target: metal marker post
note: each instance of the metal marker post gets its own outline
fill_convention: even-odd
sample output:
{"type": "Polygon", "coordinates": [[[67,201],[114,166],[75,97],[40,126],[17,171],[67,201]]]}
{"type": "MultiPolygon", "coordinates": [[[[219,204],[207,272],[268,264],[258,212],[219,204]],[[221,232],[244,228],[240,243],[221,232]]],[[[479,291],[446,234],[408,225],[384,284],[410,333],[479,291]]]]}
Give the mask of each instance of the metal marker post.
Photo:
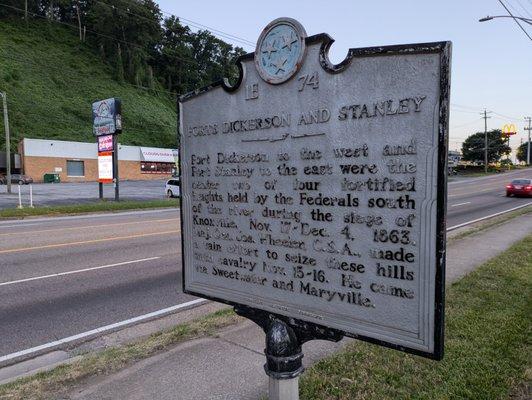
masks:
{"type": "Polygon", "coordinates": [[[99,199],[102,200],[103,200],[103,183],[99,182],[99,199]]]}
{"type": "Polygon", "coordinates": [[[302,362],[303,357],[302,346],[306,341],[318,339],[337,342],[343,338],[343,334],[337,330],[323,327],[307,322],[275,314],[241,305],[234,307],[236,313],[251,320],[261,327],[266,335],[266,346],[264,350],[266,357],[265,371],[269,378],[269,400],[299,400],[299,376],[305,371],[302,362]]]}
{"type": "Polygon", "coordinates": [[[34,208],[33,201],[32,185],[30,183],[29,187],[30,199],[30,208],[34,208]]]}
{"type": "Polygon", "coordinates": [[[118,157],[118,135],[113,133],[113,180],[115,192],[115,201],[119,201],[119,178],[118,157]]]}

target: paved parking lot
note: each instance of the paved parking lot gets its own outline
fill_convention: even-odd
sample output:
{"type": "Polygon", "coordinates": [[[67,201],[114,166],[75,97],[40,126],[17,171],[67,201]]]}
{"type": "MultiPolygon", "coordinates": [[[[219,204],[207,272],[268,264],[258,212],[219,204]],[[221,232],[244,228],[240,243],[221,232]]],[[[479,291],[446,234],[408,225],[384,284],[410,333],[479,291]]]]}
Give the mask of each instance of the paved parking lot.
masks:
{"type": "MultiPolygon", "coordinates": [[[[82,183],[38,184],[33,184],[33,200],[35,206],[52,205],[59,205],[92,202],[98,199],[98,182],[82,183]]],[[[123,200],[146,200],[161,199],[165,197],[164,187],[166,180],[143,181],[124,181],[120,183],[120,198],[123,200]]],[[[12,185],[13,194],[7,195],[5,185],[0,185],[0,209],[11,208],[18,206],[18,185],[12,185]]],[[[30,189],[29,185],[22,185],[21,188],[22,201],[24,206],[29,205],[29,195],[30,189]]],[[[108,199],[114,199],[114,191],[112,183],[104,185],[104,197],[108,199]]]]}

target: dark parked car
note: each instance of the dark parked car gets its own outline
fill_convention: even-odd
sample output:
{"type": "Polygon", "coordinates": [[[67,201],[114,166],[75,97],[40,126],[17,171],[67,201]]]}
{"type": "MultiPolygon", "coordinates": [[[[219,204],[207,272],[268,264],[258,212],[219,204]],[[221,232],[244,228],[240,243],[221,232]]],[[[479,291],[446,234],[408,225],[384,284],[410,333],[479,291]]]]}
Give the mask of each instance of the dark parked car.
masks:
{"type": "Polygon", "coordinates": [[[517,196],[521,195],[524,196],[532,196],[532,179],[514,179],[510,184],[506,185],[506,196],[510,196],[513,195],[517,196]]]}
{"type": "MultiPolygon", "coordinates": [[[[33,183],[33,179],[29,176],[21,174],[11,174],[11,183],[14,184],[29,184],[33,183]]],[[[6,184],[7,182],[7,178],[4,174],[4,176],[0,176],[0,184],[6,184]]]]}

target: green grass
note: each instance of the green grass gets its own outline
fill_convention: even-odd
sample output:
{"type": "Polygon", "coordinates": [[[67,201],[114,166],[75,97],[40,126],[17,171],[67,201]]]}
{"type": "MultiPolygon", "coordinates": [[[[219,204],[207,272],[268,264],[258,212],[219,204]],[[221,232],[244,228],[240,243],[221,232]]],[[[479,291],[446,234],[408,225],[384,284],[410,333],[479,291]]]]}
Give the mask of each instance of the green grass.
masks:
{"type": "Polygon", "coordinates": [[[532,235],[502,254],[486,263],[476,271],[449,287],[446,294],[446,340],[444,361],[437,362],[357,341],[352,343],[343,351],[314,365],[304,376],[301,383],[301,399],[347,399],[351,400],[364,399],[428,399],[432,400],[463,399],[489,400],[515,398],[515,393],[522,393],[523,381],[530,380],[532,360],[531,335],[532,295],[532,235]]]}
{"type": "Polygon", "coordinates": [[[185,340],[212,335],[220,329],[236,323],[243,320],[230,309],[224,309],[190,322],[178,325],[171,329],[153,334],[147,338],[124,346],[113,347],[98,353],[86,355],[74,363],[62,365],[50,371],[44,372],[0,386],[0,399],[5,400],[38,400],[64,398],[61,394],[67,391],[71,386],[85,378],[112,373],[136,361],[160,352],[185,340]]]}
{"type": "Polygon", "coordinates": [[[136,201],[122,201],[118,202],[110,201],[101,201],[89,203],[70,205],[28,208],[18,209],[17,208],[0,210],[0,218],[21,218],[35,216],[50,216],[67,215],[97,212],[108,212],[129,210],[172,207],[179,207],[179,200],[175,199],[162,199],[160,200],[136,201]]]}
{"type": "MultiPolygon", "coordinates": [[[[122,144],[164,147],[176,147],[176,104],[167,93],[143,90],[127,84],[120,84],[114,78],[113,67],[103,63],[91,46],[80,43],[76,32],[70,28],[41,21],[30,21],[27,26],[19,19],[15,20],[3,19],[0,23],[0,90],[7,92],[10,125],[13,139],[11,149],[16,150],[17,143],[22,137],[80,141],[94,141],[92,130],[91,103],[96,100],[112,97],[122,98],[124,132],[119,138],[122,144]]],[[[2,133],[0,140],[0,149],[5,147],[2,133]]]]}

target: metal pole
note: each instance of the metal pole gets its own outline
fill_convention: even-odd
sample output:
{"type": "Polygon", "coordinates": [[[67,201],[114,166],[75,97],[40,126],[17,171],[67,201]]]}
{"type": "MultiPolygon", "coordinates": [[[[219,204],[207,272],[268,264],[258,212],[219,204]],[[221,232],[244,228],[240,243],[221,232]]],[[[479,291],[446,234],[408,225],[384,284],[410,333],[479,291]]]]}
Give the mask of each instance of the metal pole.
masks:
{"type": "Polygon", "coordinates": [[[103,183],[99,182],[99,199],[102,200],[103,198],[103,183]]]}
{"type": "Polygon", "coordinates": [[[30,183],[29,187],[30,199],[30,208],[34,208],[33,201],[32,185],[30,183]]]}
{"type": "Polygon", "coordinates": [[[18,199],[19,203],[18,207],[19,209],[23,208],[21,198],[21,186],[19,183],[18,188],[18,199]]]}
{"type": "Polygon", "coordinates": [[[269,400],[299,400],[299,376],[291,379],[286,379],[282,380],[274,378],[270,376],[269,379],[269,400]]]}
{"type": "Polygon", "coordinates": [[[526,117],[525,120],[528,120],[528,127],[523,128],[528,131],[528,135],[527,152],[526,161],[528,167],[530,165],[530,161],[531,143],[531,132],[532,128],[531,126],[532,122],[532,118],[530,117],[526,117]]]}
{"type": "Polygon", "coordinates": [[[113,150],[114,148],[113,155],[113,178],[115,193],[115,201],[119,201],[119,176],[118,155],[118,135],[114,133],[113,138],[113,150]]]}
{"type": "Polygon", "coordinates": [[[5,92],[0,92],[0,96],[2,96],[3,102],[3,110],[5,133],[6,159],[6,177],[7,193],[12,193],[11,180],[11,165],[10,142],[10,136],[8,115],[7,104],[7,98],[5,92]]]}
{"type": "Polygon", "coordinates": [[[489,172],[488,171],[488,146],[487,127],[487,119],[486,110],[484,110],[485,130],[485,144],[484,153],[485,169],[485,173],[489,172]]]}

